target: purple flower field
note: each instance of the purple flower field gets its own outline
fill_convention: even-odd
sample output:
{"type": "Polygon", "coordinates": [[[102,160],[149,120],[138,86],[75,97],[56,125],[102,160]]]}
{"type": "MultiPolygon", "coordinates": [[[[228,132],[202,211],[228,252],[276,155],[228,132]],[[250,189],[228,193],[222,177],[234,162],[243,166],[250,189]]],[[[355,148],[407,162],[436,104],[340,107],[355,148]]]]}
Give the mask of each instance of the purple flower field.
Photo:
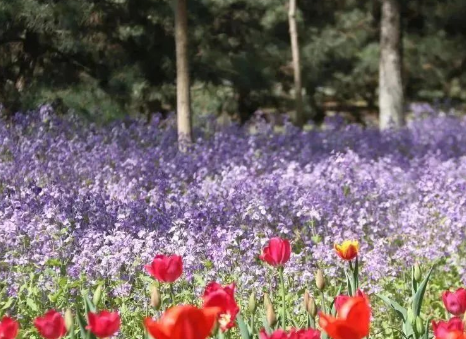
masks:
{"type": "Polygon", "coordinates": [[[155,119],[149,124],[136,121],[119,122],[105,127],[89,126],[78,118],[58,117],[46,106],[35,114],[19,115],[13,121],[0,121],[0,278],[13,296],[31,271],[40,272],[40,288],[54,290],[46,277],[60,272],[78,279],[84,273],[90,280],[107,279],[116,283],[115,295],[128,293],[135,278],[157,253],[176,253],[184,258],[186,280],[235,278],[240,292],[263,287],[267,269],[258,259],[261,249],[271,236],[279,235],[291,240],[294,252],[286,269],[297,286],[313,280],[316,265],[323,267],[335,263],[334,242],[349,238],[360,239],[364,274],[370,290],[379,290],[379,280],[391,278],[417,260],[426,263],[439,258],[446,258],[445,269],[455,268],[466,283],[465,230],[466,226],[466,118],[431,113],[411,122],[407,128],[396,132],[385,132],[353,125],[344,125],[334,118],[321,129],[303,132],[291,126],[279,131],[264,123],[258,123],[254,133],[237,126],[219,127],[209,120],[196,133],[197,143],[188,155],[178,153],[173,122],[155,119]]]}

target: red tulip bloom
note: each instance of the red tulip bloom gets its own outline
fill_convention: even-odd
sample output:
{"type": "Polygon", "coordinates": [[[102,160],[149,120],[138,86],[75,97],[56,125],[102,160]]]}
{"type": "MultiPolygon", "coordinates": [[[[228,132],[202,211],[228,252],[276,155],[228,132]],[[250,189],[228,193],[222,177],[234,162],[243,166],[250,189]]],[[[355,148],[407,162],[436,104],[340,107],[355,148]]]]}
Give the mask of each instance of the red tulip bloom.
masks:
{"type": "Polygon", "coordinates": [[[121,324],[120,315],[116,312],[102,311],[98,313],[88,313],[88,320],[89,324],[86,328],[92,333],[99,338],[105,338],[109,337],[113,335],[118,331],[121,324]]]}
{"type": "Polygon", "coordinates": [[[465,332],[457,331],[451,331],[453,332],[449,332],[445,338],[446,339],[466,339],[466,334],[465,332]]]}
{"type": "Polygon", "coordinates": [[[235,300],[234,294],[235,292],[235,284],[233,283],[224,287],[219,284],[215,282],[210,282],[206,287],[203,297],[203,308],[212,307],[217,307],[220,309],[219,320],[220,328],[223,332],[231,328],[235,325],[235,320],[237,315],[239,311],[239,308],[235,300]]]}
{"type": "MultiPolygon", "coordinates": [[[[340,295],[335,298],[335,308],[337,311],[342,307],[344,303],[350,299],[352,297],[345,295],[340,295]]],[[[357,295],[355,296],[366,298],[367,301],[367,297],[359,288],[357,291],[357,295]]]]}
{"type": "Polygon", "coordinates": [[[49,310],[43,317],[38,317],[34,320],[34,324],[40,334],[43,338],[50,339],[57,339],[61,338],[66,335],[67,331],[65,326],[65,322],[63,316],[55,310],[49,310]]]}
{"type": "Polygon", "coordinates": [[[437,323],[434,321],[432,321],[432,326],[435,338],[438,339],[447,339],[451,336],[453,332],[458,332],[463,333],[464,331],[464,325],[461,319],[457,317],[453,317],[448,321],[440,321],[437,323]]]}
{"type": "Polygon", "coordinates": [[[369,334],[371,310],[366,298],[362,297],[350,297],[340,308],[337,313],[337,318],[320,312],[319,315],[319,325],[332,339],[360,339],[365,337],[369,334]]]}
{"type": "Polygon", "coordinates": [[[18,322],[11,318],[7,316],[5,316],[1,319],[0,324],[0,338],[3,339],[15,339],[18,334],[19,328],[19,326],[18,322]]]}
{"type": "Polygon", "coordinates": [[[293,329],[291,330],[289,335],[289,339],[320,339],[321,335],[320,331],[315,329],[310,328],[308,329],[295,330],[293,329]]]}
{"type": "Polygon", "coordinates": [[[150,318],[145,319],[144,324],[148,332],[153,338],[160,339],[205,339],[210,336],[213,329],[220,310],[216,307],[212,307],[200,309],[190,305],[185,306],[176,306],[167,310],[158,322],[150,318]]]}
{"type": "Polygon", "coordinates": [[[153,260],[151,264],[145,266],[145,267],[149,274],[161,282],[171,283],[175,281],[180,277],[183,272],[183,265],[181,256],[173,255],[169,256],[163,255],[157,255],[153,260]]]}
{"type": "Polygon", "coordinates": [[[275,331],[270,335],[267,334],[264,329],[262,329],[259,334],[259,339],[288,339],[288,335],[285,331],[280,329],[275,331]]]}
{"type": "Polygon", "coordinates": [[[447,291],[443,292],[442,296],[443,302],[447,311],[456,316],[464,314],[466,311],[466,291],[464,288],[460,288],[453,292],[447,291]]]}
{"type": "Polygon", "coordinates": [[[289,333],[285,332],[285,331],[280,329],[273,332],[270,336],[262,329],[259,335],[259,339],[320,339],[321,336],[320,331],[311,328],[309,329],[303,329],[297,330],[292,328],[289,333]]]}
{"type": "Polygon", "coordinates": [[[291,251],[291,247],[289,241],[285,239],[277,238],[279,237],[275,237],[270,240],[268,245],[264,248],[262,253],[260,256],[260,260],[264,261],[273,266],[282,266],[290,259],[291,251]]]}

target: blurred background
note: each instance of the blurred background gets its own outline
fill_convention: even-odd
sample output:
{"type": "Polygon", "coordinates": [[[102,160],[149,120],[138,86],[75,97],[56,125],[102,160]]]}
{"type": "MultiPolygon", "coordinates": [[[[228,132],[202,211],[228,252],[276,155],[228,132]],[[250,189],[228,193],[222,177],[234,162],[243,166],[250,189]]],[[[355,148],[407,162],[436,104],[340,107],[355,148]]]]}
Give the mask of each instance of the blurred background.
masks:
{"type": "MultiPolygon", "coordinates": [[[[64,113],[71,109],[97,121],[106,121],[127,116],[142,115],[148,118],[155,112],[166,114],[176,109],[176,71],[173,2],[166,0],[0,0],[0,98],[4,115],[36,108],[43,103],[51,103],[57,112],[64,113]]],[[[288,16],[289,0],[188,0],[189,52],[193,122],[202,115],[213,114],[219,117],[244,123],[258,110],[273,118],[276,114],[294,111],[293,73],[288,16]]],[[[306,118],[319,122],[332,112],[342,112],[352,121],[367,123],[377,118],[381,4],[374,0],[333,0],[317,1],[298,1],[296,14],[300,46],[304,113],[306,118]]],[[[466,99],[466,0],[410,0],[400,2],[403,81],[405,102],[427,102],[453,106],[462,105],[466,99]]]]}

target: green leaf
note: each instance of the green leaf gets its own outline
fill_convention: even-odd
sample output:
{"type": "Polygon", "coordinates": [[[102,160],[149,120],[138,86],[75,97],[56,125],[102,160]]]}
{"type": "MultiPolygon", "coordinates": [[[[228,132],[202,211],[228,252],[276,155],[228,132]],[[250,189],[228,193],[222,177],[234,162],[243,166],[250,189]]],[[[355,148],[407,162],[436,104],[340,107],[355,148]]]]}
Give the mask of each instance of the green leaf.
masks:
{"type": "Polygon", "coordinates": [[[295,314],[290,313],[292,312],[287,311],[287,317],[288,321],[291,321],[294,328],[299,328],[303,327],[301,326],[300,325],[295,317],[292,316],[295,314]]]}
{"type": "Polygon", "coordinates": [[[38,307],[36,303],[35,303],[33,299],[29,298],[27,298],[26,301],[26,303],[32,311],[37,312],[38,312],[38,307]]]}
{"type": "Polygon", "coordinates": [[[13,298],[9,298],[6,303],[5,303],[1,309],[1,311],[3,311],[9,308],[13,305],[14,301],[14,299],[13,298]]]}
{"type": "Polygon", "coordinates": [[[88,295],[88,291],[87,290],[83,290],[82,292],[82,296],[84,303],[86,315],[90,312],[96,312],[96,308],[92,301],[90,299],[88,295]]]}
{"type": "Polygon", "coordinates": [[[377,294],[375,295],[378,297],[394,310],[395,310],[396,314],[400,317],[403,322],[407,321],[407,310],[398,303],[383,295],[377,294]]]}
{"type": "Polygon", "coordinates": [[[241,337],[243,339],[249,339],[250,337],[248,328],[241,315],[242,314],[237,314],[236,320],[239,328],[240,329],[241,337]]]}
{"type": "Polygon", "coordinates": [[[349,296],[353,296],[353,295],[355,291],[353,283],[354,283],[353,280],[352,276],[350,275],[346,269],[345,268],[345,273],[347,281],[347,285],[348,293],[349,296]]]}
{"type": "Polygon", "coordinates": [[[414,330],[410,322],[408,321],[407,321],[403,323],[403,331],[405,338],[410,339],[414,339],[416,338],[414,330]]]}
{"type": "Polygon", "coordinates": [[[420,311],[422,304],[426,288],[432,272],[435,266],[435,264],[434,264],[429,271],[427,275],[423,281],[421,283],[418,288],[413,300],[413,311],[416,316],[420,316],[420,311]]]}
{"type": "Polygon", "coordinates": [[[81,339],[88,339],[90,338],[90,334],[86,329],[87,324],[83,316],[79,313],[77,314],[77,318],[80,330],[81,335],[81,339]]]}
{"type": "Polygon", "coordinates": [[[271,327],[269,325],[267,320],[265,316],[263,318],[263,324],[265,331],[268,334],[266,335],[271,335],[273,331],[271,327]]]}
{"type": "Polygon", "coordinates": [[[429,339],[429,332],[432,320],[433,320],[433,318],[429,318],[427,322],[425,324],[425,331],[422,337],[422,339],[429,339]]]}

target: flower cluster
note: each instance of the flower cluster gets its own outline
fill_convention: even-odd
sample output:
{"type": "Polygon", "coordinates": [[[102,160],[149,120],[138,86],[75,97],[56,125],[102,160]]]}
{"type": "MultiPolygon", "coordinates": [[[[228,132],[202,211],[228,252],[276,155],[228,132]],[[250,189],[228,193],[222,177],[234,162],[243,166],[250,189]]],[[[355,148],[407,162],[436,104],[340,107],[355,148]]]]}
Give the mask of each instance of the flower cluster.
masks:
{"type": "MultiPolygon", "coordinates": [[[[208,120],[206,129],[197,129],[198,141],[189,154],[178,154],[176,146],[176,134],[171,120],[163,121],[156,118],[149,124],[138,121],[115,123],[105,127],[90,125],[74,117],[57,117],[46,105],[35,114],[19,115],[11,121],[0,121],[0,247],[3,262],[12,269],[0,269],[0,279],[8,283],[11,295],[15,295],[24,276],[23,265],[29,265],[43,276],[42,281],[50,280],[44,272],[45,267],[65,269],[69,275],[76,278],[83,274],[92,279],[108,279],[122,282],[118,293],[125,294],[143,262],[148,262],[154,252],[175,252],[183,256],[188,281],[196,274],[206,274],[208,279],[227,276],[233,266],[241,277],[237,284],[240,291],[246,286],[260,287],[264,282],[265,268],[249,269],[258,258],[254,255],[270,236],[277,235],[293,237],[302,243],[286,271],[300,273],[297,278],[301,284],[313,277],[311,268],[317,264],[330,266],[333,258],[328,253],[328,244],[354,238],[365,239],[364,272],[368,277],[371,290],[381,289],[377,282],[383,277],[393,277],[412,258],[426,261],[447,256],[449,267],[456,267],[466,280],[465,256],[456,252],[465,238],[466,202],[463,192],[466,185],[466,119],[450,116],[429,118],[412,122],[405,130],[384,132],[352,126],[335,125],[330,120],[323,129],[304,132],[285,125],[285,131],[274,132],[272,126],[257,122],[253,133],[237,126],[218,127],[208,120]]],[[[43,288],[53,290],[54,286],[44,284],[43,288]]]]}
{"type": "MultiPolygon", "coordinates": [[[[283,275],[284,267],[291,259],[291,243],[286,239],[273,237],[258,258],[280,271],[280,288],[282,293],[280,318],[281,328],[277,328],[273,302],[267,298],[265,303],[267,327],[256,333],[254,325],[255,307],[251,307],[251,326],[245,324],[235,297],[235,283],[225,286],[213,281],[206,285],[202,298],[202,308],[191,305],[177,305],[172,287],[183,273],[183,259],[177,255],[156,255],[151,264],[146,266],[147,272],[160,283],[170,284],[173,305],[165,311],[158,320],[146,316],[143,322],[147,339],[148,335],[155,339],[205,339],[216,334],[223,339],[223,333],[237,326],[240,328],[242,339],[249,339],[257,335],[262,339],[321,339],[321,333],[315,326],[316,311],[310,313],[313,322],[303,329],[289,328],[286,316],[290,306],[286,300],[286,289],[283,275]]],[[[371,310],[367,296],[359,289],[355,293],[351,293],[358,284],[358,265],[359,243],[352,240],[353,249],[351,253],[352,258],[344,255],[344,260],[349,261],[353,276],[353,281],[347,285],[349,295],[338,295],[333,302],[336,312],[325,313],[328,308],[323,297],[321,305],[322,310],[319,314],[319,326],[331,339],[361,339],[369,335],[371,310]]],[[[84,292],[83,301],[85,305],[87,322],[79,312],[76,318],[80,328],[80,339],[108,338],[116,334],[120,329],[121,321],[119,313],[106,310],[97,312],[97,308],[102,296],[102,290],[100,285],[96,290],[91,301],[84,292]]],[[[75,322],[71,309],[67,311],[65,317],[55,310],[50,310],[42,316],[36,317],[33,323],[41,337],[47,339],[60,339],[69,333],[72,339],[76,339],[75,322]]],[[[6,315],[0,323],[0,339],[16,339],[19,329],[19,323],[6,315]]],[[[160,309],[160,294],[155,286],[152,292],[151,303],[155,309],[160,309]]],[[[346,247],[347,241],[340,245],[335,245],[336,253],[341,257],[341,249],[346,247]]],[[[316,282],[321,293],[325,287],[323,283],[316,282]]],[[[308,295],[306,303],[310,301],[308,295]]]]}
{"type": "Polygon", "coordinates": [[[433,332],[436,339],[466,339],[466,290],[463,288],[458,288],[455,292],[445,291],[442,295],[443,302],[446,310],[454,316],[447,321],[437,321],[439,322],[432,321],[433,332]],[[464,319],[460,318],[464,316],[464,319]]]}

